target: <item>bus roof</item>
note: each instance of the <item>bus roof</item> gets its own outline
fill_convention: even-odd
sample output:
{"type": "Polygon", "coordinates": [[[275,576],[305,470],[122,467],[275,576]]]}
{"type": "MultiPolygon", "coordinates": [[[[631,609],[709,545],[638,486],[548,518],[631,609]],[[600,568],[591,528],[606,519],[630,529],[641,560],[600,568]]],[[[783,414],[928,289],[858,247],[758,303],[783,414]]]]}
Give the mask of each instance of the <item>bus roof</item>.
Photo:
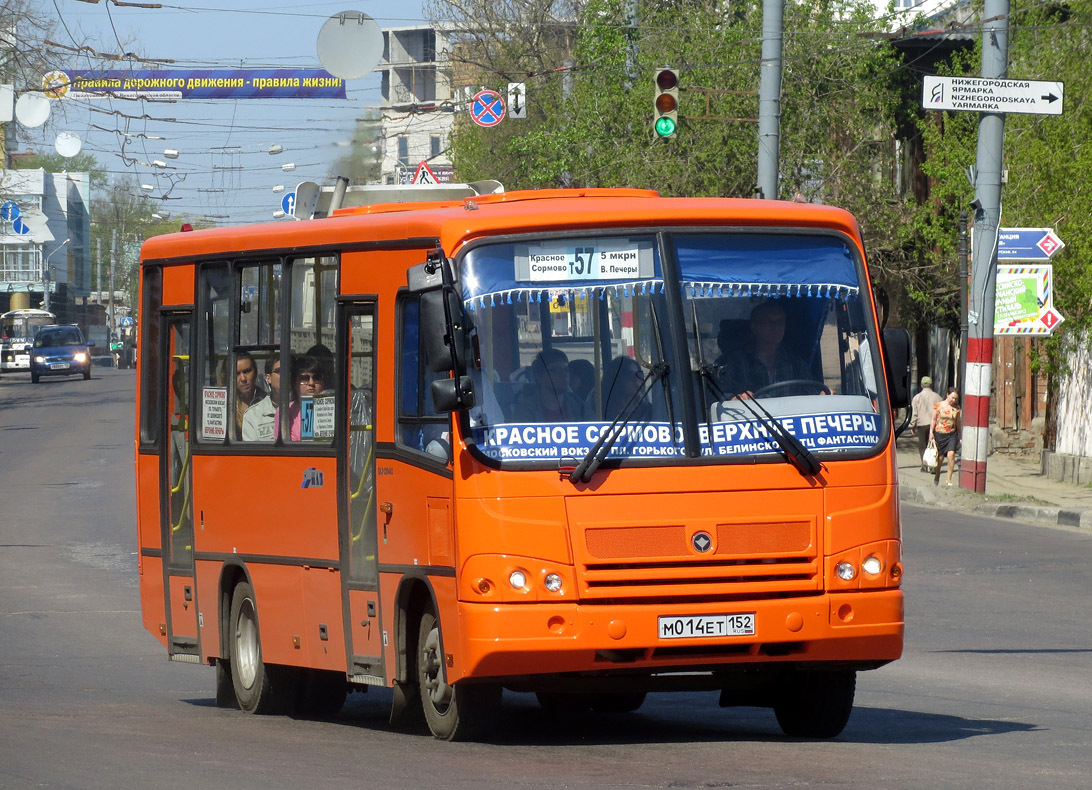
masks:
{"type": "Polygon", "coordinates": [[[655,226],[702,226],[715,225],[833,228],[854,236],[859,232],[855,218],[844,210],[828,206],[795,202],[726,198],[665,198],[650,190],[626,189],[558,189],[504,192],[460,199],[378,204],[341,209],[329,218],[226,227],[170,234],[149,238],[142,247],[142,261],[149,262],[236,255],[271,250],[295,252],[391,240],[420,242],[421,246],[433,246],[439,241],[449,252],[465,241],[486,236],[566,229],[655,226]]]}

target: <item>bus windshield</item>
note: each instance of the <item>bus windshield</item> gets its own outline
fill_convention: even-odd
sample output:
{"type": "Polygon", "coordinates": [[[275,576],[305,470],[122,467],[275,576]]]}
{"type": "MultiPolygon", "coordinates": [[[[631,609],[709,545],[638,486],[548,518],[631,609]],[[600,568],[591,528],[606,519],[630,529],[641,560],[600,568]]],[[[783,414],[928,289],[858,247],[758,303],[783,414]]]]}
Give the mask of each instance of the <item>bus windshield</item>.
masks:
{"type": "Polygon", "coordinates": [[[470,411],[468,443],[487,458],[507,464],[547,461],[556,464],[583,458],[606,430],[613,442],[605,458],[663,460],[685,456],[780,460],[784,448],[772,437],[783,429],[813,454],[875,451],[881,432],[875,329],[867,301],[860,298],[862,266],[854,247],[839,234],[688,230],[675,233],[589,236],[480,245],[467,250],[460,262],[462,295],[471,328],[471,371],[479,404],[470,411]],[[685,430],[686,414],[694,415],[696,430],[685,430]]]}

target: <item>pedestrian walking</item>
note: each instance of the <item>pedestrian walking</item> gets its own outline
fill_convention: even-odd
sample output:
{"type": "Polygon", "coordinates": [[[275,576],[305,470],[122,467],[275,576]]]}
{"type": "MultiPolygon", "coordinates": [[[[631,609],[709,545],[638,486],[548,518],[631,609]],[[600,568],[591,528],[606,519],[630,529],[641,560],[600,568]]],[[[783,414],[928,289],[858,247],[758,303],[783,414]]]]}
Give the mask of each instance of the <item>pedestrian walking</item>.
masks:
{"type": "Polygon", "coordinates": [[[952,487],[952,478],[959,435],[961,428],[961,411],[959,407],[959,396],[956,388],[949,388],[944,400],[936,404],[930,428],[930,438],[936,441],[938,453],[938,460],[933,483],[939,484],[941,460],[946,457],[948,462],[946,485],[952,487]]]}
{"type": "MultiPolygon", "coordinates": [[[[923,376],[920,381],[921,389],[911,402],[912,411],[911,426],[917,439],[919,458],[921,460],[929,441],[933,416],[936,405],[944,399],[932,389],[933,381],[930,376],[923,376]]],[[[920,467],[922,472],[933,472],[926,466],[923,460],[920,467]]]]}

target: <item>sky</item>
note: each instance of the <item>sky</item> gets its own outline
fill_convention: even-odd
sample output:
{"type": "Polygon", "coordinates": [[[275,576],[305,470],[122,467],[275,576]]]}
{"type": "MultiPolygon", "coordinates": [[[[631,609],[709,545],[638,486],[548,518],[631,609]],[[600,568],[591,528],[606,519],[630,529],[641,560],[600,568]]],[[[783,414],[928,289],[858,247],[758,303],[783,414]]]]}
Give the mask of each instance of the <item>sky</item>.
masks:
{"type": "MultiPolygon", "coordinates": [[[[379,77],[375,74],[347,83],[347,100],[275,99],[144,101],[110,99],[53,101],[48,123],[35,129],[19,128],[18,147],[53,153],[56,136],[63,131],[80,135],[83,153],[90,153],[111,175],[133,175],[138,190],[161,214],[214,217],[219,225],[272,220],[283,196],[272,189],[281,184],[288,191],[305,179],[330,184],[330,164],[343,153],[362,109],[381,103],[379,77]],[[164,157],[165,148],[179,151],[177,160],[164,157]],[[272,145],[280,145],[282,153],[270,155],[272,145]],[[296,166],[290,173],[281,169],[287,162],[296,166]],[[158,160],[175,170],[152,166],[158,160]]],[[[118,7],[106,0],[92,4],[75,0],[41,0],[60,21],[51,39],[67,47],[88,46],[100,53],[135,53],[146,58],[167,59],[175,62],[143,67],[175,70],[225,68],[321,68],[315,45],[323,23],[333,14],[351,9],[371,15],[382,28],[425,24],[420,0],[369,0],[283,3],[246,0],[189,0],[156,8],[118,7]]],[[[102,60],[90,64],[87,57],[72,52],[56,69],[104,68],[102,60]]]]}
{"type": "MultiPolygon", "coordinates": [[[[381,103],[379,76],[374,74],[349,82],[346,100],[290,99],[140,101],[113,99],[53,101],[49,122],[33,130],[20,126],[16,148],[52,152],[58,133],[78,134],[84,148],[113,176],[132,176],[137,194],[143,195],[165,216],[207,217],[220,225],[272,220],[283,195],[303,180],[332,184],[331,165],[343,153],[362,110],[381,103]],[[166,148],[180,152],[177,160],[164,158],[166,148]],[[272,156],[268,148],[278,144],[283,152],[272,156]],[[281,168],[288,163],[296,165],[290,173],[281,168]]],[[[52,40],[69,47],[89,46],[98,53],[133,53],[146,58],[174,61],[144,68],[170,69],[251,68],[320,68],[315,44],[322,25],[332,14],[348,10],[363,11],[385,28],[426,24],[421,0],[364,0],[325,2],[270,0],[180,0],[153,8],[114,5],[110,0],[37,0],[59,20],[52,40]]],[[[59,69],[104,68],[106,63],[73,52],[54,65],[59,69]]],[[[109,67],[129,67],[125,61],[109,67]]]]}

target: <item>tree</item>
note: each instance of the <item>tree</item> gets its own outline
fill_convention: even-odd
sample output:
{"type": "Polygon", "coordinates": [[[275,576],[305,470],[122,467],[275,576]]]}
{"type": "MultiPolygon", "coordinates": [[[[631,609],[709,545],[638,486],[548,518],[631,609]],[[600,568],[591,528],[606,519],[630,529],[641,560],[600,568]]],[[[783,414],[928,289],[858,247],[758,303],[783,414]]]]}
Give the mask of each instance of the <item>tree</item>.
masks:
{"type": "Polygon", "coordinates": [[[357,119],[353,136],[348,152],[335,160],[330,169],[329,175],[333,177],[347,177],[352,185],[358,185],[379,183],[382,172],[383,152],[383,135],[381,114],[376,109],[365,110],[364,116],[357,119]]]}

